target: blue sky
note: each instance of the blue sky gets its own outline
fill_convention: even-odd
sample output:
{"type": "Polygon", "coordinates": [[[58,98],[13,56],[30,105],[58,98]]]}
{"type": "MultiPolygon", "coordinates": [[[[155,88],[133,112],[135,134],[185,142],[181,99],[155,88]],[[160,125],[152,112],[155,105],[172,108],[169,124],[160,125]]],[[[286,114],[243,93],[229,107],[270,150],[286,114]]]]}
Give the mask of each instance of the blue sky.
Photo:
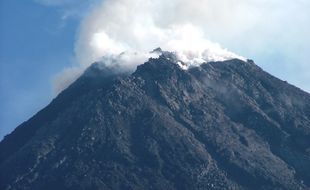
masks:
{"type": "Polygon", "coordinates": [[[49,103],[53,96],[51,85],[53,76],[70,63],[73,53],[73,47],[75,38],[75,34],[78,27],[78,20],[72,19],[65,21],[61,19],[63,13],[56,7],[43,6],[37,3],[29,1],[11,0],[0,0],[0,88],[1,92],[0,97],[0,103],[1,107],[0,116],[0,138],[11,131],[16,126],[29,118],[35,113],[49,103]]]}
{"type": "MultiPolygon", "coordinates": [[[[96,3],[103,0],[0,0],[0,7],[0,135],[0,139],[11,131],[22,122],[28,119],[45,106],[54,98],[53,83],[56,75],[76,62],[75,50],[77,39],[80,38],[81,23],[90,12],[96,3]]],[[[237,6],[238,10],[245,11],[240,15],[236,14],[235,19],[225,24],[220,19],[215,22],[206,19],[202,21],[210,27],[207,36],[214,41],[218,42],[224,47],[243,56],[253,59],[260,66],[272,74],[297,86],[309,92],[310,88],[310,63],[308,59],[310,48],[310,5],[307,1],[301,0],[292,2],[275,0],[266,2],[262,0],[262,5],[256,0],[243,1],[239,0],[241,4],[237,6]],[[248,13],[254,18],[245,18],[248,13]],[[246,11],[251,9],[252,13],[246,11]],[[243,2],[252,2],[251,4],[243,2]]],[[[222,5],[218,4],[223,13],[229,11],[230,7],[224,9],[222,5]]],[[[205,0],[209,4],[212,0],[205,0]]],[[[96,17],[98,23],[102,21],[96,17]]],[[[197,18],[195,22],[200,22],[197,18]]]]}

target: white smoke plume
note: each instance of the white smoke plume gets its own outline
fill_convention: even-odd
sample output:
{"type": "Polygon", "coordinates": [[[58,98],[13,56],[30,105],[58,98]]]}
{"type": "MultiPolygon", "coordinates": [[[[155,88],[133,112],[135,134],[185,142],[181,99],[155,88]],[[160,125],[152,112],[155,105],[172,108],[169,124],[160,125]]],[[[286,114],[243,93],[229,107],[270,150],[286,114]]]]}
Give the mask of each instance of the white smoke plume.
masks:
{"type": "Polygon", "coordinates": [[[220,61],[234,58],[245,59],[225,49],[218,44],[207,39],[206,34],[206,30],[213,27],[212,24],[224,24],[223,20],[228,18],[217,17],[216,11],[220,10],[221,13],[227,11],[227,16],[238,18],[238,12],[233,12],[229,10],[237,6],[233,2],[225,1],[227,5],[211,0],[171,0],[167,1],[159,0],[154,1],[150,0],[103,0],[102,3],[95,7],[86,18],[82,21],[76,45],[75,51],[79,69],[74,68],[68,69],[61,74],[56,83],[56,90],[58,91],[64,88],[74,80],[81,73],[76,70],[83,70],[92,63],[114,55],[127,54],[126,61],[122,60],[122,69],[128,68],[132,69],[136,66],[145,62],[149,58],[147,53],[160,46],[165,51],[175,52],[179,59],[186,64],[183,68],[187,68],[191,66],[195,66],[207,61],[220,61]]]}
{"type": "Polygon", "coordinates": [[[169,2],[161,0],[154,1],[150,0],[104,0],[100,6],[96,7],[88,17],[82,23],[79,39],[76,45],[76,52],[78,59],[82,65],[88,65],[104,55],[111,54],[119,54],[126,51],[143,52],[148,52],[157,47],[161,47],[163,50],[177,52],[183,58],[185,62],[195,59],[203,60],[207,61],[212,60],[221,60],[237,56],[220,47],[219,45],[206,39],[203,30],[203,20],[210,19],[209,6],[213,6],[214,2],[209,0],[200,1],[170,0],[169,2]],[[200,21],[195,23],[198,18],[200,21]]]}

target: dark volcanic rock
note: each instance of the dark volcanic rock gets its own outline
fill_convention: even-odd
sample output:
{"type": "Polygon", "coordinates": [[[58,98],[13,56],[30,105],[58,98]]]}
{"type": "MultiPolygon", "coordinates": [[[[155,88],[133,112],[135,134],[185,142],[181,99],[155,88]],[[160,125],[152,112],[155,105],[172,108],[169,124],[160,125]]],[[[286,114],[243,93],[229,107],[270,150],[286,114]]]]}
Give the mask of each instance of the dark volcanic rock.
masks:
{"type": "Polygon", "coordinates": [[[251,61],[234,60],[208,63],[188,70],[182,70],[175,62],[174,56],[167,53],[157,59],[151,59],[146,63],[139,66],[133,74],[114,72],[95,63],[74,83],[64,91],[45,108],[28,121],[21,125],[0,143],[0,189],[12,190],[23,189],[39,190],[60,189],[183,189],[304,189],[310,188],[310,98],[309,94],[274,77],[263,71],[251,61]]]}

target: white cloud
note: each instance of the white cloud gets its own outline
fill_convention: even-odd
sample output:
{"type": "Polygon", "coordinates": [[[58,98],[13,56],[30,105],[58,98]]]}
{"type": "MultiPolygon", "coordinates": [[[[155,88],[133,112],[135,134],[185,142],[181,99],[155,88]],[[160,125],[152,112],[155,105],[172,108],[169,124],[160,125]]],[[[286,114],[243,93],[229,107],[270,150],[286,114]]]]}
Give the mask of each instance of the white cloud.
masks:
{"type": "Polygon", "coordinates": [[[213,14],[207,10],[212,10],[212,7],[208,8],[214,1],[198,1],[172,0],[168,2],[161,0],[157,1],[145,0],[112,0],[107,0],[94,9],[82,23],[80,35],[76,47],[76,54],[81,65],[88,65],[106,54],[118,54],[124,51],[148,52],[157,47],[161,47],[165,50],[178,52],[180,56],[184,58],[183,61],[190,62],[198,62],[214,60],[222,60],[238,56],[222,48],[216,43],[210,41],[205,38],[204,26],[202,23],[213,19],[213,14]],[[195,60],[193,60],[193,55],[197,56],[195,60]],[[185,55],[191,55],[190,57],[185,55]]]}
{"type": "MultiPolygon", "coordinates": [[[[295,59],[295,62],[303,62],[301,51],[295,51],[299,48],[308,48],[309,41],[310,5],[309,1],[303,0],[294,1],[266,0],[173,0],[166,1],[162,0],[102,0],[100,4],[93,8],[82,21],[75,49],[77,61],[77,67],[83,69],[103,56],[116,55],[124,51],[146,53],[157,47],[161,47],[165,50],[177,51],[180,58],[191,64],[198,64],[203,61],[228,59],[239,56],[224,49],[218,44],[211,41],[216,41],[242,53],[245,56],[259,59],[273,52],[278,52],[289,60],[295,59]]],[[[310,65],[306,63],[306,68],[310,69],[310,65]]],[[[291,71],[287,70],[285,74],[289,75],[291,71]]]]}

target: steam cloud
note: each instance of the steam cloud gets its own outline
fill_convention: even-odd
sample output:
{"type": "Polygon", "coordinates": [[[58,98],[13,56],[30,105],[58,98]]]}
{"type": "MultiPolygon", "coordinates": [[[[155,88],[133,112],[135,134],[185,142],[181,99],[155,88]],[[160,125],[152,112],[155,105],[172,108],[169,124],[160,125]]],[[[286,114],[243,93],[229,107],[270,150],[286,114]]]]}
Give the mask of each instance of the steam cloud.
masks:
{"type": "Polygon", "coordinates": [[[148,0],[104,0],[101,5],[94,9],[90,15],[83,21],[81,28],[81,32],[77,44],[76,52],[78,59],[82,65],[88,65],[103,56],[111,54],[119,54],[123,52],[141,52],[146,53],[159,46],[164,50],[177,52],[183,61],[193,63],[214,60],[223,60],[238,56],[222,48],[217,44],[205,39],[202,27],[205,19],[209,19],[208,7],[212,5],[213,1],[202,1],[196,0],[192,1],[180,0],[170,0],[169,2],[161,0],[156,1],[148,0]],[[199,22],[192,22],[199,19],[199,22]]]}
{"type": "MultiPolygon", "coordinates": [[[[190,1],[184,0],[173,0],[167,1],[159,0],[155,1],[149,0],[103,0],[102,3],[95,7],[86,18],[82,22],[75,50],[78,66],[67,69],[57,77],[55,88],[58,93],[63,89],[82,73],[82,71],[92,63],[100,60],[104,63],[108,63],[108,58],[112,56],[116,56],[122,53],[121,60],[121,68],[133,70],[138,64],[145,62],[149,58],[157,55],[148,53],[159,46],[166,51],[175,52],[179,59],[185,63],[183,67],[185,69],[191,66],[195,66],[207,61],[220,61],[234,58],[245,59],[225,49],[221,48],[219,44],[212,42],[206,38],[207,22],[212,28],[212,23],[225,24],[222,22],[228,18],[217,17],[216,11],[218,10],[222,13],[226,11],[236,18],[238,18],[238,13],[229,11],[230,8],[235,7],[234,2],[226,1],[226,5],[210,0],[194,0],[190,1]]],[[[109,66],[114,67],[111,63],[109,66]]]]}

